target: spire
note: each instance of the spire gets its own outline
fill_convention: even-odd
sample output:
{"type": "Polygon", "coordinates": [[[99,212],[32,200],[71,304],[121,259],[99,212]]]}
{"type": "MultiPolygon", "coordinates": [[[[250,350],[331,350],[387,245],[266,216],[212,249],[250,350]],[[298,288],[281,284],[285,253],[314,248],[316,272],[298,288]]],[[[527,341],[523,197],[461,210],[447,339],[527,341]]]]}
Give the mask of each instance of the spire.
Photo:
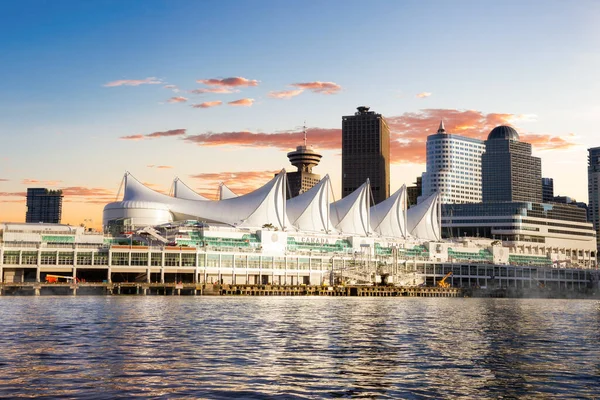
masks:
{"type": "Polygon", "coordinates": [[[303,131],[304,139],[304,147],[308,146],[307,145],[307,134],[306,125],[306,121],[304,121],[303,131]]]}
{"type": "Polygon", "coordinates": [[[445,130],[443,119],[440,122],[440,123],[437,133],[443,133],[447,132],[445,130]]]}

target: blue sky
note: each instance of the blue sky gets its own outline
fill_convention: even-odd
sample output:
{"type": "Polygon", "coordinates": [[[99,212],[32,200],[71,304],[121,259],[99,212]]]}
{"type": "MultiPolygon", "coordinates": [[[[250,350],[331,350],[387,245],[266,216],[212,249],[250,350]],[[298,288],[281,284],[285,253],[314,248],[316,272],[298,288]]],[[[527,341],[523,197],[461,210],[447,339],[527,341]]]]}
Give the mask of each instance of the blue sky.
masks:
{"type": "Polygon", "coordinates": [[[77,223],[89,214],[99,222],[103,205],[115,195],[125,170],[165,191],[176,175],[200,191],[208,190],[221,180],[235,181],[228,172],[255,172],[254,180],[244,181],[258,186],[273,170],[290,167],[285,156],[289,142],[280,138],[281,132],[296,131],[307,120],[310,142],[325,155],[316,172],[330,174],[339,189],[340,151],[325,143],[340,127],[341,118],[365,103],[396,122],[394,140],[399,141],[392,166],[392,191],[424,171],[424,139],[437,128],[436,119],[442,115],[453,132],[483,138],[495,121],[510,123],[534,143],[535,154],[542,157],[544,176],[555,177],[556,192],[583,200],[587,198],[585,159],[586,148],[600,145],[598,132],[600,49],[600,2],[529,1],[524,2],[446,1],[330,1],[326,2],[242,1],[16,1],[3,3],[0,18],[0,70],[4,78],[0,84],[0,193],[0,220],[24,220],[23,190],[33,185],[66,188],[70,201],[65,204],[65,222],[77,223]],[[220,88],[195,81],[243,77],[257,85],[228,87],[235,93],[189,93],[196,88],[220,88]],[[306,87],[301,94],[286,99],[274,98],[272,92],[298,90],[294,83],[331,82],[340,88],[330,95],[306,87]],[[273,146],[260,141],[234,139],[219,134],[245,132],[273,134],[273,146]],[[185,135],[133,141],[119,138],[185,128],[185,135]],[[184,137],[215,133],[211,146],[193,144],[184,137]],[[151,78],[160,84],[104,86],[115,81],[139,81],[151,78]],[[251,98],[250,106],[232,106],[227,103],[251,98]],[[222,101],[220,106],[194,108],[190,105],[222,101]],[[477,111],[482,118],[474,122],[464,111],[477,111]],[[167,102],[174,97],[186,98],[177,103],[167,102]]]}

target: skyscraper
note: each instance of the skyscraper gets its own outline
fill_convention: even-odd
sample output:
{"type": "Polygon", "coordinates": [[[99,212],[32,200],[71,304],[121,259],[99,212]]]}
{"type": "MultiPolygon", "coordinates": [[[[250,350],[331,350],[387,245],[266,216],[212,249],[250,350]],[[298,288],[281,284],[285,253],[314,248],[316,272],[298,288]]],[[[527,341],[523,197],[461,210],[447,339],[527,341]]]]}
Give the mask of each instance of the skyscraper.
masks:
{"type": "Polygon", "coordinates": [[[313,150],[312,147],[307,146],[306,129],[304,129],[304,143],[302,146],[298,146],[295,151],[287,153],[287,156],[291,164],[297,168],[296,172],[287,173],[289,193],[288,194],[289,198],[294,197],[309,190],[320,181],[320,175],[312,173],[312,168],[318,165],[322,156],[313,150]]]}
{"type": "MultiPolygon", "coordinates": [[[[597,147],[588,149],[588,221],[592,222],[595,230],[596,230],[598,243],[600,243],[600,147],[597,147]]],[[[600,251],[600,244],[597,250],[600,251]]]]}
{"type": "Polygon", "coordinates": [[[480,140],[446,133],[444,125],[442,121],[436,134],[428,136],[426,146],[426,171],[423,175],[423,184],[422,197],[426,197],[435,192],[440,193],[442,204],[450,204],[473,203],[481,202],[482,196],[481,157],[485,150],[484,142],[480,140]]]}
{"type": "Polygon", "coordinates": [[[357,108],[355,115],[342,117],[342,197],[349,195],[369,178],[370,182],[374,205],[389,197],[390,189],[390,176],[389,172],[390,154],[390,137],[389,128],[383,116],[372,111],[368,111],[370,107],[362,106],[357,108]]]}
{"type": "Polygon", "coordinates": [[[482,157],[482,172],[483,194],[482,199],[484,203],[491,202],[502,202],[517,201],[542,203],[541,158],[531,156],[532,149],[531,144],[520,142],[518,133],[512,128],[508,126],[498,126],[491,131],[485,143],[486,149],[482,157]]]}
{"type": "Polygon", "coordinates": [[[51,190],[44,188],[27,188],[27,202],[26,223],[60,223],[62,214],[62,204],[63,196],[61,190],[51,190]]]}
{"type": "Polygon", "coordinates": [[[554,202],[554,193],[553,178],[542,178],[542,199],[544,203],[554,202]]]}

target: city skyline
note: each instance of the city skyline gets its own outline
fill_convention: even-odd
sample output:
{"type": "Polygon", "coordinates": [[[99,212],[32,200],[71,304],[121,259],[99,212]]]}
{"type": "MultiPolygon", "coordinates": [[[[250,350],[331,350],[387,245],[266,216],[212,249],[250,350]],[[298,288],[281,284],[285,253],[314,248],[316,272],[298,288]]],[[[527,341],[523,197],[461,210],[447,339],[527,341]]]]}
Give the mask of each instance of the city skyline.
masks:
{"type": "Polygon", "coordinates": [[[448,133],[484,139],[496,125],[513,125],[524,142],[532,143],[534,155],[542,158],[542,176],[554,178],[555,194],[587,201],[587,148],[598,146],[596,130],[600,104],[595,95],[600,85],[595,77],[600,63],[600,28],[594,22],[600,14],[600,6],[592,2],[575,3],[547,2],[541,11],[538,3],[464,4],[379,2],[369,16],[360,2],[284,4],[273,2],[218,4],[143,2],[89,4],[67,1],[52,5],[29,1],[7,5],[3,18],[0,69],[7,78],[0,95],[3,149],[0,159],[0,221],[24,221],[26,188],[30,186],[64,190],[63,222],[77,224],[90,219],[99,228],[104,205],[115,200],[123,173],[129,171],[158,190],[167,191],[176,176],[201,193],[214,197],[222,180],[240,194],[264,184],[281,167],[292,171],[285,154],[302,144],[302,123],[308,121],[308,141],[324,158],[315,173],[331,176],[336,197],[341,195],[341,118],[364,104],[384,116],[391,128],[391,193],[425,171],[425,141],[443,119],[448,133]]]}

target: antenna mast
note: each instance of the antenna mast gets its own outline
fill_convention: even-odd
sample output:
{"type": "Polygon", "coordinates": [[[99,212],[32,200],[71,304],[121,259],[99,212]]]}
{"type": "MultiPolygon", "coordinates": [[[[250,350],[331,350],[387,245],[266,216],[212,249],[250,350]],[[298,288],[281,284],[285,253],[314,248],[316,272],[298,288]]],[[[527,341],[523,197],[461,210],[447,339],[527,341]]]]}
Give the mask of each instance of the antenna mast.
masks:
{"type": "Polygon", "coordinates": [[[306,121],[304,121],[303,131],[304,139],[304,147],[308,146],[307,145],[307,136],[306,121]]]}

